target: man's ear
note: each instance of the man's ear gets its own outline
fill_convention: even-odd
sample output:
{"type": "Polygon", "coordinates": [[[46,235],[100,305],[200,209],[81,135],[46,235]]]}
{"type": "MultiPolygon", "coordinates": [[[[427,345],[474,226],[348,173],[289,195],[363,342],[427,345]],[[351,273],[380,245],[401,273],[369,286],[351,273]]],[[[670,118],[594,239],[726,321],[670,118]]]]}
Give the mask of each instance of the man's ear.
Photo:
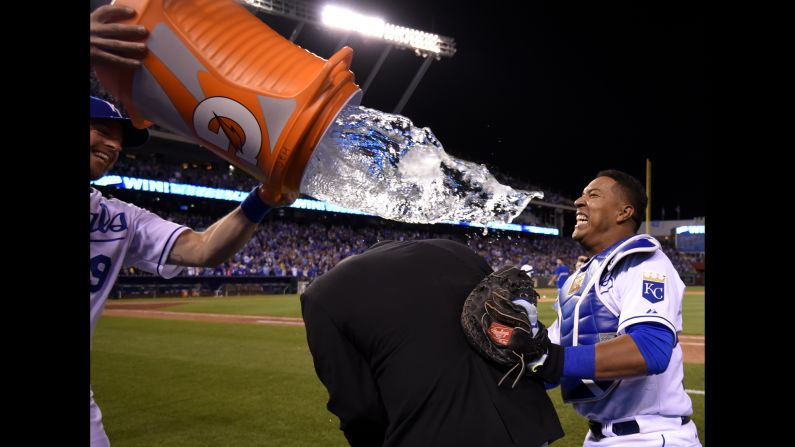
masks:
{"type": "Polygon", "coordinates": [[[635,211],[633,206],[629,205],[624,205],[619,212],[616,218],[617,223],[621,224],[631,219],[635,211]]]}

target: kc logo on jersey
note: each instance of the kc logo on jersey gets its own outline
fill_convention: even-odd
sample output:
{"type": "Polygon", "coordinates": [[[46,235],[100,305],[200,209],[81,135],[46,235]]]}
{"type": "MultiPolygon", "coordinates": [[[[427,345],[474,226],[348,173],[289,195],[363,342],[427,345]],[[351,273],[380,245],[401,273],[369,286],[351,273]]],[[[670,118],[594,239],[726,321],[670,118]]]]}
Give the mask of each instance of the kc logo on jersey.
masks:
{"type": "Polygon", "coordinates": [[[643,272],[642,293],[642,297],[653,303],[663,301],[664,297],[665,275],[653,272],[643,272]]]}

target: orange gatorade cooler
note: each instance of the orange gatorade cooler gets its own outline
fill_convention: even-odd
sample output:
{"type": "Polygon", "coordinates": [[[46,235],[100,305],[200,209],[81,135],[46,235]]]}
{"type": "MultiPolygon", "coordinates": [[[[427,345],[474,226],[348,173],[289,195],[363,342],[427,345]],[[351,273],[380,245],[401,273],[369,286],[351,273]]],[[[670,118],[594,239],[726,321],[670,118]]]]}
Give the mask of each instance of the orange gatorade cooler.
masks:
{"type": "Polygon", "coordinates": [[[149,51],[140,68],[132,69],[100,64],[94,67],[100,82],[112,94],[122,101],[136,127],[147,127],[154,123],[200,144],[259,180],[264,184],[264,200],[274,204],[290,204],[296,199],[303,171],[313,150],[339,111],[347,104],[358,105],[361,100],[361,91],[354,81],[354,75],[349,69],[353,51],[345,46],[327,61],[293,44],[263,23],[235,0],[121,0],[113,3],[132,7],[138,14],[124,23],[144,25],[150,33],[146,42],[149,51]]]}

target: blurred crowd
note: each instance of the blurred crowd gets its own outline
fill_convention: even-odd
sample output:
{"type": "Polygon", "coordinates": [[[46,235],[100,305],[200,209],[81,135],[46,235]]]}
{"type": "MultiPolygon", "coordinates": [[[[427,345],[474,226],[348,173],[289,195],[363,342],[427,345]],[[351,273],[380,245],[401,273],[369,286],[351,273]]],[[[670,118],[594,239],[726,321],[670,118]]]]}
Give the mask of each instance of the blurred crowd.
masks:
{"type": "MultiPolygon", "coordinates": [[[[187,268],[181,275],[198,276],[238,276],[243,275],[288,276],[310,281],[326,272],[343,259],[362,252],[380,240],[411,240],[431,238],[453,239],[466,244],[485,259],[495,270],[509,264],[519,266],[526,264],[533,266],[535,276],[548,276],[554,273],[556,257],[561,257],[573,272],[577,257],[586,254],[573,239],[504,232],[491,232],[485,235],[479,231],[463,231],[445,226],[439,226],[439,231],[413,230],[387,224],[376,226],[356,226],[324,222],[303,223],[281,220],[272,220],[262,224],[259,230],[243,249],[227,262],[211,268],[187,268]]],[[[165,218],[201,230],[214,221],[209,217],[198,217],[176,212],[161,215],[165,218]]],[[[695,270],[689,260],[674,250],[665,250],[681,274],[694,274],[695,270]]],[[[124,275],[144,274],[133,268],[122,271],[124,275]]]]}
{"type": "Polygon", "coordinates": [[[156,154],[151,153],[147,154],[137,154],[133,156],[121,156],[109,175],[117,175],[167,181],[175,183],[189,184],[219,188],[248,191],[257,186],[260,182],[239,169],[229,169],[229,164],[221,161],[213,163],[209,162],[171,162],[163,159],[156,154]]]}

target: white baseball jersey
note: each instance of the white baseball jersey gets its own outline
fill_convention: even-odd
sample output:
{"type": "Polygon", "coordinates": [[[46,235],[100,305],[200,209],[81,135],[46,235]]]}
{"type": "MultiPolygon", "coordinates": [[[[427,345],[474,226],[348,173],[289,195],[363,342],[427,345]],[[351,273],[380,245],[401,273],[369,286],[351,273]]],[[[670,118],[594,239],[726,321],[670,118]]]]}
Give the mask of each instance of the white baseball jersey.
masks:
{"type": "Polygon", "coordinates": [[[103,309],[108,295],[122,267],[134,266],[150,273],[157,274],[165,278],[172,278],[181,272],[184,267],[166,264],[167,258],[178,235],[189,228],[160,218],[155,214],[131,204],[115,199],[106,199],[96,189],[90,188],[90,319],[92,340],[96,323],[103,309]]]}
{"type": "MultiPolygon", "coordinates": [[[[659,247],[659,243],[649,236],[639,235],[620,242],[594,257],[568,279],[561,290],[557,303],[558,318],[548,329],[551,342],[565,346],[591,344],[608,339],[612,336],[624,334],[629,326],[643,322],[659,323],[673,332],[676,338],[682,329],[682,304],[685,286],[668,258],[659,247]]],[[[661,374],[623,379],[619,381],[601,381],[565,379],[560,385],[565,398],[567,393],[577,412],[589,419],[605,423],[643,415],[688,416],[692,415],[692,403],[683,386],[683,363],[681,346],[678,342],[673,350],[667,369],[661,374]]]]}

